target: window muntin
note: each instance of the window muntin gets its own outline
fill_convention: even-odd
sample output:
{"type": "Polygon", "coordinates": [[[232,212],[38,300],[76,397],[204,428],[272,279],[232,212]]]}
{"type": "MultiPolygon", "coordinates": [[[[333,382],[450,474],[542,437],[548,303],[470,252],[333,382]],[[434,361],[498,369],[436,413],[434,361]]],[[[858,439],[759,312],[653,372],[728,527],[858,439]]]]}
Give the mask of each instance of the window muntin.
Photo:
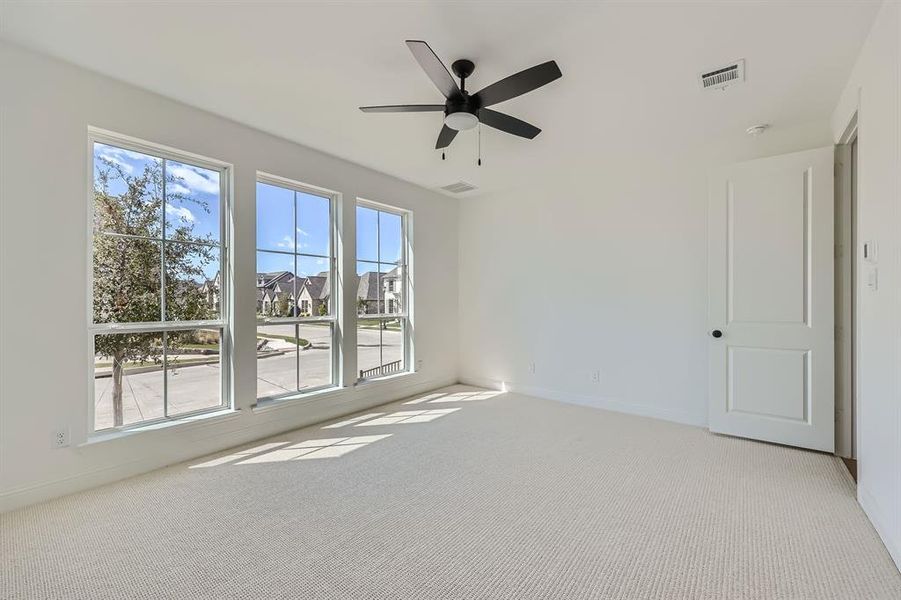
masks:
{"type": "Polygon", "coordinates": [[[226,326],[223,278],[227,256],[224,225],[226,166],[183,156],[176,152],[92,131],[92,167],[91,324],[94,359],[92,430],[129,427],[223,408],[227,402],[225,387],[226,348],[221,342],[226,326]]]}
{"type": "Polygon", "coordinates": [[[407,304],[410,287],[407,283],[408,213],[360,202],[357,207],[357,350],[358,376],[360,380],[380,377],[408,370],[408,335],[409,329],[407,304]]]}
{"type": "Polygon", "coordinates": [[[306,322],[273,324],[257,326],[257,398],[272,398],[333,386],[333,373],[331,348],[334,335],[334,322],[306,322]]]}
{"type": "Polygon", "coordinates": [[[337,306],[332,283],[336,277],[335,242],[335,195],[299,183],[261,174],[257,183],[257,338],[257,398],[265,399],[312,391],[336,385],[335,344],[337,306]]]}

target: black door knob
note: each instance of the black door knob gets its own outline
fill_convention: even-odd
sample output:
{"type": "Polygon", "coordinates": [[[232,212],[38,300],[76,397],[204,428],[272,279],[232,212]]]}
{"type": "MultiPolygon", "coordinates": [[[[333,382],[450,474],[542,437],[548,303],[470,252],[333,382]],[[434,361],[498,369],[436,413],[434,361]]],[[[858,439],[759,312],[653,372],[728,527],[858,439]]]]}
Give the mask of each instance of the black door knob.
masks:
{"type": "Polygon", "coordinates": [[[723,332],[720,330],[716,329],[711,332],[711,335],[715,338],[720,338],[723,336],[723,332]]]}

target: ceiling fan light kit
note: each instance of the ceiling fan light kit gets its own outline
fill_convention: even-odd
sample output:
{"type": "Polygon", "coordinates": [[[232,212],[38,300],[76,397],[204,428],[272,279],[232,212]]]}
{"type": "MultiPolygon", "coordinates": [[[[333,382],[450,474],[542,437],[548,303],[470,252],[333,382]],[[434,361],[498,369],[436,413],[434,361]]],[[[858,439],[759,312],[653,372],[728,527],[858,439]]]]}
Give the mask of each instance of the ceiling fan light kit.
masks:
{"type": "Polygon", "coordinates": [[[486,108],[527,93],[561,77],[562,73],[554,61],[549,61],[519,72],[484,88],[472,95],[465,88],[466,79],[473,73],[475,66],[472,61],[463,59],[455,61],[452,65],[453,72],[460,80],[459,86],[448,70],[426,42],[417,40],[408,40],[406,44],[417,61],[445,98],[445,104],[368,106],[359,107],[361,111],[382,113],[399,112],[444,112],[444,122],[436,143],[435,149],[447,148],[454,139],[458,131],[473,129],[480,123],[516,136],[532,139],[540,133],[540,129],[517,118],[486,108]]]}
{"type": "Polygon", "coordinates": [[[450,113],[445,116],[444,124],[453,130],[460,131],[472,129],[478,125],[479,121],[477,116],[473,113],[462,111],[450,113]]]}

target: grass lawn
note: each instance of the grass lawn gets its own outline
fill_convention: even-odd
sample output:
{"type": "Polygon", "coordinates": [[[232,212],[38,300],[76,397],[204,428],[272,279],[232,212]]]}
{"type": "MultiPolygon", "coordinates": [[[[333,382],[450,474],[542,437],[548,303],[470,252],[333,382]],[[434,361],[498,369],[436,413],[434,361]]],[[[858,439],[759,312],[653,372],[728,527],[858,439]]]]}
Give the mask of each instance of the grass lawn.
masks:
{"type": "MultiPolygon", "coordinates": [[[[170,360],[169,367],[170,368],[198,363],[209,363],[219,361],[218,357],[198,356],[197,358],[185,359],[182,358],[170,360]]],[[[127,362],[124,366],[125,372],[131,369],[155,366],[162,368],[162,360],[158,361],[127,362]]],[[[94,369],[101,368],[112,368],[112,362],[97,362],[94,369]]]]}
{"type": "Polygon", "coordinates": [[[187,344],[179,344],[172,349],[176,351],[179,349],[208,350],[219,350],[219,343],[191,343],[187,344]]]}
{"type": "Polygon", "coordinates": [[[266,334],[257,333],[258,339],[277,339],[290,342],[292,343],[296,343],[301,346],[306,346],[310,343],[306,339],[293,336],[286,335],[265,333],[266,334]]]}
{"type": "MultiPolygon", "coordinates": [[[[370,329],[378,329],[381,321],[377,319],[358,319],[357,322],[358,327],[370,329]]],[[[396,331],[400,331],[401,327],[399,321],[388,321],[383,329],[396,331]]]]}

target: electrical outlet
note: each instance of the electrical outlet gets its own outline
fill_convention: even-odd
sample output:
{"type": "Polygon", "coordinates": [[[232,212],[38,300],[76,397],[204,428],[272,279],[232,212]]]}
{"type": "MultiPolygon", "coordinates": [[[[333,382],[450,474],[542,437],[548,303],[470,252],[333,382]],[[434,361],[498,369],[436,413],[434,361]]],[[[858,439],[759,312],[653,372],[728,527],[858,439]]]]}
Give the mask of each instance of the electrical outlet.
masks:
{"type": "Polygon", "coordinates": [[[592,372],[591,377],[591,381],[594,383],[600,383],[601,376],[599,370],[596,370],[592,372]]]}
{"type": "Polygon", "coordinates": [[[529,363],[529,371],[531,374],[535,374],[536,372],[536,366],[534,361],[533,361],[529,363]]]}
{"type": "Polygon", "coordinates": [[[69,437],[69,432],[68,428],[63,428],[65,429],[60,429],[53,432],[52,443],[53,448],[62,448],[70,446],[69,437]]]}
{"type": "Polygon", "coordinates": [[[417,371],[422,369],[423,365],[423,359],[417,359],[416,362],[416,369],[417,371]]]}

